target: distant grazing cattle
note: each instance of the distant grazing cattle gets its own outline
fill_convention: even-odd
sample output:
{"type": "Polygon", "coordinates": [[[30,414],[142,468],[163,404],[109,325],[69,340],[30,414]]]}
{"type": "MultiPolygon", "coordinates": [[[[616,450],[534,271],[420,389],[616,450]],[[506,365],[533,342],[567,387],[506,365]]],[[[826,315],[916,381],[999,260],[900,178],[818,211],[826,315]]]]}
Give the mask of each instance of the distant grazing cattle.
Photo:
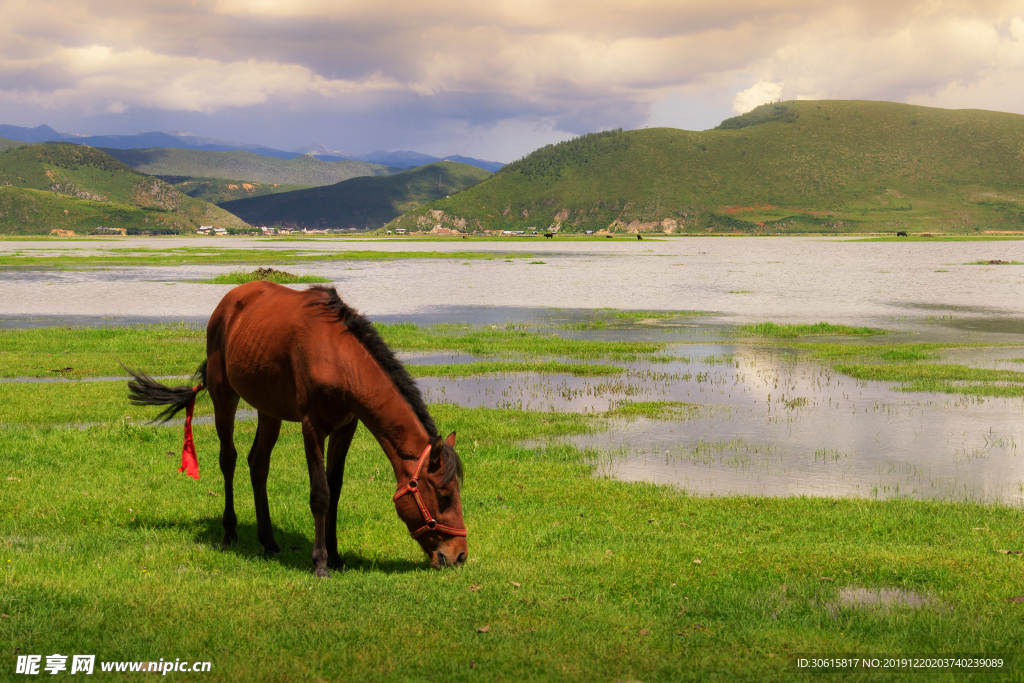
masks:
{"type": "Polygon", "coordinates": [[[554,235],[553,233],[549,232],[548,233],[544,233],[544,237],[548,239],[552,239],[554,235]]]}
{"type": "Polygon", "coordinates": [[[605,237],[609,239],[613,238],[613,235],[609,234],[605,236],[605,237]]]}
{"type": "Polygon", "coordinates": [[[637,234],[637,238],[638,240],[642,240],[643,239],[641,235],[639,234],[637,234]]]}
{"type": "Polygon", "coordinates": [[[898,237],[907,237],[908,235],[909,234],[905,231],[898,231],[897,234],[898,237]]]}

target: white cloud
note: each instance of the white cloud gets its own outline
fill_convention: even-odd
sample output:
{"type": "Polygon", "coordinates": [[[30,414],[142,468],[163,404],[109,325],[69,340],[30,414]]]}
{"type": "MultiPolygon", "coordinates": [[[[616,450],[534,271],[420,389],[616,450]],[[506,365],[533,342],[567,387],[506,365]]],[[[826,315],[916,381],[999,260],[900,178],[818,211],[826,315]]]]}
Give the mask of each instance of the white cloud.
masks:
{"type": "MultiPolygon", "coordinates": [[[[142,110],[202,113],[211,117],[247,109],[270,118],[300,107],[364,114],[375,107],[390,126],[420,131],[462,131],[466,137],[553,126],[552,134],[657,122],[705,120],[688,111],[728,112],[730,90],[741,89],[730,102],[736,114],[777,98],[879,99],[957,107],[988,106],[1024,113],[1024,0],[928,0],[924,2],[783,0],[645,0],[636,4],[612,0],[449,0],[376,3],[329,0],[151,0],[6,0],[0,7],[0,102],[59,111],[90,112],[127,116],[142,110]]],[[[260,131],[281,127],[263,121],[260,131]]]]}
{"type": "Polygon", "coordinates": [[[783,88],[783,83],[776,83],[768,81],[761,81],[748,88],[736,94],[733,104],[733,111],[737,114],[742,114],[750,111],[758,106],[781,99],[783,88]]]}

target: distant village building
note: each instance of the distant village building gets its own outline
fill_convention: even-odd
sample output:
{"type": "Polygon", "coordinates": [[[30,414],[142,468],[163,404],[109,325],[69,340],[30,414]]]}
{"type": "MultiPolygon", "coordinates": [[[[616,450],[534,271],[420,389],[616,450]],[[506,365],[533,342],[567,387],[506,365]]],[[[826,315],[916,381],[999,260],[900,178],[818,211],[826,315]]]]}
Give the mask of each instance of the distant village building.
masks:
{"type": "Polygon", "coordinates": [[[328,234],[328,231],[325,229],[309,229],[303,228],[302,231],[303,234],[328,234]]]}
{"type": "Polygon", "coordinates": [[[228,234],[228,232],[226,228],[213,228],[213,231],[214,235],[220,236],[224,236],[228,234]]]}
{"type": "Polygon", "coordinates": [[[277,233],[276,229],[272,227],[261,226],[260,229],[263,235],[272,235],[277,233]]]}
{"type": "Polygon", "coordinates": [[[126,229],[122,228],[115,228],[103,226],[98,226],[93,232],[93,234],[100,235],[123,235],[127,233],[126,229]]]}
{"type": "Polygon", "coordinates": [[[207,226],[200,226],[195,232],[199,234],[204,234],[209,235],[213,230],[213,225],[207,226]]]}

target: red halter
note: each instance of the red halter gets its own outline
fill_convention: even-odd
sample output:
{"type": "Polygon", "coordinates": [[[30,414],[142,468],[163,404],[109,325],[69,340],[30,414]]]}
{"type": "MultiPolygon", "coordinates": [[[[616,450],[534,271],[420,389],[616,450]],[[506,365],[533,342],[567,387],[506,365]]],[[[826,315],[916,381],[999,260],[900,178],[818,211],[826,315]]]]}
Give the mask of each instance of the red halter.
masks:
{"type": "Polygon", "coordinates": [[[411,536],[415,538],[429,531],[438,531],[455,536],[467,536],[467,529],[457,529],[439,524],[432,516],[426,506],[418,487],[418,478],[423,467],[429,458],[433,446],[429,443],[419,458],[415,471],[407,484],[398,489],[392,498],[396,502],[402,496],[411,492],[415,501],[421,512],[425,521],[425,525],[412,532],[411,536]]]}

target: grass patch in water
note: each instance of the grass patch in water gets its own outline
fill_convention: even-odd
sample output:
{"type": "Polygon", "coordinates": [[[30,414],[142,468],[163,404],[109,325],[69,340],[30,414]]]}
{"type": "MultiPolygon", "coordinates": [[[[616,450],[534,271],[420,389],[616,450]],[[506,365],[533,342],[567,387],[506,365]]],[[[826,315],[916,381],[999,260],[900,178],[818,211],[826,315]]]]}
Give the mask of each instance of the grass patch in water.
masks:
{"type": "Polygon", "coordinates": [[[781,324],[770,322],[740,325],[737,330],[740,335],[771,338],[794,338],[808,336],[858,336],[881,335],[888,334],[885,330],[867,327],[859,327],[823,322],[812,324],[781,324]]]}
{"type": "Polygon", "coordinates": [[[614,418],[643,418],[665,420],[691,419],[706,413],[706,407],[700,404],[672,401],[649,401],[637,402],[625,400],[614,402],[609,410],[603,413],[603,417],[614,418]]]}
{"type": "Polygon", "coordinates": [[[473,327],[442,325],[423,327],[408,323],[376,325],[387,344],[396,348],[409,351],[432,351],[453,350],[480,356],[500,357],[515,356],[552,356],[582,360],[610,359],[617,360],[630,360],[664,350],[667,344],[657,342],[630,342],[566,339],[556,334],[531,332],[514,327],[473,327]]]}
{"type": "Polygon", "coordinates": [[[950,393],[978,396],[1001,397],[1024,396],[1024,372],[970,367],[956,364],[889,364],[885,365],[851,364],[839,364],[834,366],[837,371],[859,380],[893,382],[904,384],[899,389],[904,391],[950,393]]]}
{"type": "Polygon", "coordinates": [[[614,327],[625,328],[651,324],[662,321],[707,315],[712,313],[695,311],[610,311],[605,314],[606,309],[597,309],[601,316],[593,319],[562,324],[555,326],[562,329],[579,330],[602,330],[614,327]]]}
{"type": "Polygon", "coordinates": [[[1024,265],[1024,262],[1018,261],[1008,261],[997,259],[992,260],[980,260],[964,263],[964,265],[1024,265]]]}
{"type": "Polygon", "coordinates": [[[254,271],[238,270],[227,273],[220,274],[213,278],[202,282],[213,284],[230,285],[239,285],[257,281],[267,281],[279,284],[329,283],[330,279],[315,275],[298,275],[269,268],[261,268],[254,271]]]}
{"type": "Polygon", "coordinates": [[[477,361],[468,363],[421,365],[410,364],[405,366],[414,377],[440,377],[453,378],[512,373],[563,374],[578,376],[604,376],[624,373],[625,369],[617,366],[579,363],[572,363],[552,361],[477,361]]]}
{"type": "MultiPolygon", "coordinates": [[[[284,249],[280,250],[220,248],[212,247],[169,247],[165,249],[125,248],[104,249],[101,255],[80,255],[76,250],[53,249],[54,255],[38,256],[38,250],[33,250],[31,255],[10,254],[0,256],[0,267],[75,270],[117,266],[161,266],[242,264],[261,265],[292,264],[357,260],[442,259],[460,259],[465,260],[506,258],[510,255],[485,252],[389,251],[358,250],[330,252],[307,249],[284,249]]],[[[516,258],[530,258],[532,254],[518,253],[510,256],[516,258]]]]}

